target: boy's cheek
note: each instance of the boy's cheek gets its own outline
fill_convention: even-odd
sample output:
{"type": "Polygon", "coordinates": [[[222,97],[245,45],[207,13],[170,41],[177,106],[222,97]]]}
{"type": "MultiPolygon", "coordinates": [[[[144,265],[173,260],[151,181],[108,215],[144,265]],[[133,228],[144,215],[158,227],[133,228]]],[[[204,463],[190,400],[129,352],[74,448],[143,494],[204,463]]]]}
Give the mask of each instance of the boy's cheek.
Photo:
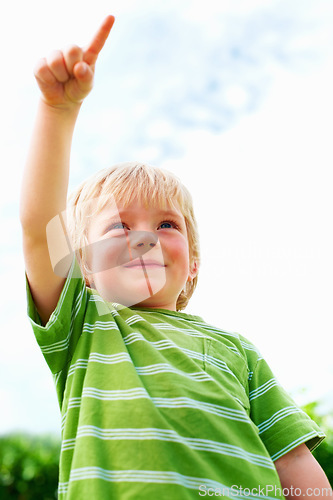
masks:
{"type": "Polygon", "coordinates": [[[127,244],[124,244],[124,241],[121,241],[114,238],[109,238],[92,243],[89,247],[87,254],[87,260],[89,267],[93,273],[99,272],[116,267],[130,261],[131,257],[130,250],[127,244]]]}
{"type": "Polygon", "coordinates": [[[182,238],[175,239],[170,245],[169,247],[169,251],[172,255],[174,258],[181,259],[183,260],[184,258],[188,259],[189,255],[189,249],[187,239],[186,239],[182,237],[182,238]]]}

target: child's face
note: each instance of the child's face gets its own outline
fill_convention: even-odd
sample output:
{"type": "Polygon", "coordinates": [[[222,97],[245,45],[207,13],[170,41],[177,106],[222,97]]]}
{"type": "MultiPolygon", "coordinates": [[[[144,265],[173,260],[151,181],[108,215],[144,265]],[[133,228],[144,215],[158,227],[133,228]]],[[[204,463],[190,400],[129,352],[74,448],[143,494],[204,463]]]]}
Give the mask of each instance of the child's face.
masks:
{"type": "Polygon", "coordinates": [[[88,258],[88,265],[93,271],[89,277],[91,285],[108,301],[115,302],[128,306],[139,305],[143,307],[160,308],[175,310],[178,296],[188,280],[194,278],[196,274],[196,266],[190,267],[188,239],[185,220],[178,206],[174,207],[169,206],[165,209],[154,207],[147,208],[136,202],[132,202],[128,207],[108,205],[94,217],[89,226],[88,235],[89,244],[102,242],[91,246],[92,251],[88,258]],[[140,249],[149,250],[140,255],[140,249]]]}

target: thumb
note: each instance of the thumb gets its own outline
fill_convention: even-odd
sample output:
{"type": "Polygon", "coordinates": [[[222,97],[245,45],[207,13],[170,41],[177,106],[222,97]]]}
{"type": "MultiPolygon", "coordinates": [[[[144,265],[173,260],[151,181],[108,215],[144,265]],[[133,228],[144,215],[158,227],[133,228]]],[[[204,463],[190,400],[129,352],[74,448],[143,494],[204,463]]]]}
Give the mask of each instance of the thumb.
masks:
{"type": "Polygon", "coordinates": [[[74,66],[73,71],[74,78],[71,83],[71,87],[70,91],[72,98],[76,101],[80,101],[84,99],[89,93],[93,86],[93,82],[94,74],[93,70],[86,62],[80,61],[74,66]]]}
{"type": "Polygon", "coordinates": [[[94,74],[92,69],[86,62],[80,61],[74,66],[73,71],[74,76],[79,82],[83,84],[92,82],[94,74]]]}

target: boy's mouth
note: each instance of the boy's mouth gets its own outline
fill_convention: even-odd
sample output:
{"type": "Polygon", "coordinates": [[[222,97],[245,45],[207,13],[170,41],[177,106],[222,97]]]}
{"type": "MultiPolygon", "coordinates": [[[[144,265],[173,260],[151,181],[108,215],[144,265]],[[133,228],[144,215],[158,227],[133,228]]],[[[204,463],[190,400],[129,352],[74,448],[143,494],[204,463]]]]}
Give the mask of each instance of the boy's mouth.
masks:
{"type": "Polygon", "coordinates": [[[125,264],[123,267],[128,268],[138,268],[142,269],[143,267],[148,268],[162,268],[166,267],[165,265],[160,262],[159,261],[150,259],[145,260],[141,259],[136,259],[125,264]]]}

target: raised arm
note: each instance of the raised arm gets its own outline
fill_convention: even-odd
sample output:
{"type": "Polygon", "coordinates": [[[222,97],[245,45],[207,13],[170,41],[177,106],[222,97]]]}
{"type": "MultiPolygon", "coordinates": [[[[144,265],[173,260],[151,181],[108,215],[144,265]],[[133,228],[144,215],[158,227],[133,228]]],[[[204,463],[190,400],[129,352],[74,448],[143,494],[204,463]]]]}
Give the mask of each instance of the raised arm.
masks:
{"type": "Polygon", "coordinates": [[[23,245],[27,276],[32,294],[38,311],[43,322],[46,323],[57,302],[63,286],[64,278],[54,275],[50,261],[46,237],[46,227],[49,221],[66,208],[70,154],[73,133],[76,121],[82,102],[92,89],[95,66],[98,56],[108,37],[114,21],[114,16],[108,16],[104,21],[86,49],[74,45],[63,51],[54,51],[48,58],[40,60],[35,69],[35,76],[41,92],[41,96],[31,143],[24,173],[21,194],[20,216],[23,232],[23,245]]]}

